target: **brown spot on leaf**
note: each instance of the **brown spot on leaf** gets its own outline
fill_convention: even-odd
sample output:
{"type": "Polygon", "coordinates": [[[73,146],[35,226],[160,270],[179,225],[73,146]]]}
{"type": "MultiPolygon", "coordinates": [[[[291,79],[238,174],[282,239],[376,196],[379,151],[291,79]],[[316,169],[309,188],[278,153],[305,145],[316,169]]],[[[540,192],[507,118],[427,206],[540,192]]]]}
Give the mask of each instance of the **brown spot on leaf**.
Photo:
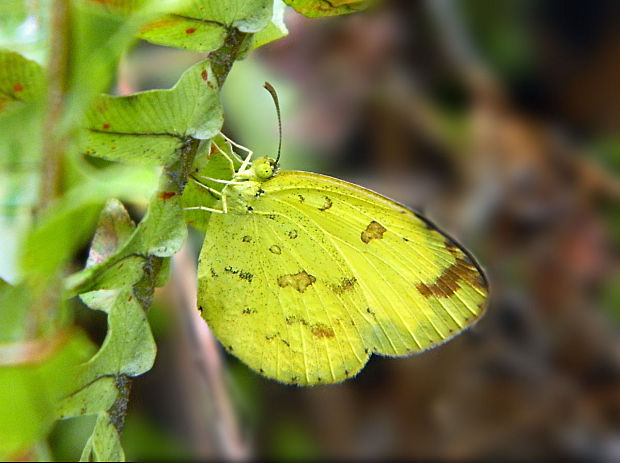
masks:
{"type": "Polygon", "coordinates": [[[13,90],[16,92],[20,92],[23,91],[23,85],[20,83],[15,83],[13,86],[13,90]]]}
{"type": "Polygon", "coordinates": [[[172,197],[176,195],[176,192],[163,191],[159,193],[158,194],[158,198],[162,200],[167,200],[172,197]]]}
{"type": "MultiPolygon", "coordinates": [[[[206,69],[201,71],[201,78],[205,81],[209,80],[208,79],[208,73],[206,69]]],[[[213,145],[211,149],[213,150],[213,145]]]]}
{"type": "Polygon", "coordinates": [[[274,254],[279,255],[281,254],[281,248],[277,245],[273,244],[269,249],[270,252],[274,254]]]}
{"type": "Polygon", "coordinates": [[[288,286],[292,287],[302,294],[305,291],[307,287],[311,285],[316,281],[315,277],[309,274],[304,270],[296,274],[283,275],[277,278],[277,282],[280,287],[284,288],[288,286]]]}
{"type": "Polygon", "coordinates": [[[110,128],[110,124],[109,123],[105,123],[102,125],[102,129],[105,130],[109,129],[110,128]]]}
{"type": "Polygon", "coordinates": [[[311,331],[314,336],[318,338],[332,338],[335,334],[332,328],[322,323],[318,323],[311,326],[311,331]]]}
{"type": "Polygon", "coordinates": [[[251,242],[251,237],[249,235],[245,235],[244,237],[243,235],[242,242],[247,242],[245,243],[251,242]]]}
{"type": "Polygon", "coordinates": [[[111,146],[110,149],[112,151],[114,151],[118,148],[115,146],[111,146]]]}
{"type": "Polygon", "coordinates": [[[364,243],[368,243],[374,239],[382,239],[384,233],[388,230],[376,221],[372,221],[361,234],[361,239],[364,243]]]}
{"type": "Polygon", "coordinates": [[[486,289],[486,283],[483,277],[476,267],[461,257],[458,257],[455,263],[448,267],[443,272],[432,284],[418,283],[415,288],[424,296],[428,298],[430,297],[447,298],[453,295],[460,288],[462,283],[482,289],[486,289]]]}
{"type": "Polygon", "coordinates": [[[327,196],[325,196],[325,201],[324,205],[318,208],[318,210],[323,211],[324,211],[332,207],[332,200],[327,196]]]}
{"type": "Polygon", "coordinates": [[[348,290],[351,290],[356,283],[357,281],[355,277],[351,277],[353,278],[343,278],[340,282],[339,284],[331,286],[334,293],[338,294],[342,294],[344,292],[348,290]]]}
{"type": "Polygon", "coordinates": [[[289,230],[288,237],[291,239],[296,239],[298,237],[298,233],[297,230],[291,230],[290,232],[289,230]]]}
{"type": "Polygon", "coordinates": [[[196,32],[196,28],[189,28],[185,30],[185,33],[188,34],[192,34],[196,32]]]}

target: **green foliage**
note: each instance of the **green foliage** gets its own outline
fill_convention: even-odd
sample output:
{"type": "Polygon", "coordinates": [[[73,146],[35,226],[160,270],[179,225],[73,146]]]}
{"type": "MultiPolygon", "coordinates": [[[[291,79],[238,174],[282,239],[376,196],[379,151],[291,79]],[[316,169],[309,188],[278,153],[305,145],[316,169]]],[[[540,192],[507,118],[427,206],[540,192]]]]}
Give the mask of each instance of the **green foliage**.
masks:
{"type": "Polygon", "coordinates": [[[352,13],[358,11],[368,8],[373,0],[340,0],[336,1],[324,0],[284,0],[286,4],[293,7],[296,11],[308,17],[317,17],[332,16],[352,13]]]}
{"type": "Polygon", "coordinates": [[[198,63],[185,72],[175,87],[169,90],[153,90],[122,97],[103,95],[97,98],[87,115],[87,126],[80,148],[86,154],[111,160],[142,164],[166,165],[175,159],[175,155],[188,136],[197,139],[209,139],[218,133],[223,121],[223,116],[216,81],[207,59],[198,63]]]}
{"type": "Polygon", "coordinates": [[[91,347],[87,339],[78,332],[60,332],[55,336],[49,339],[34,341],[30,344],[22,344],[22,350],[13,350],[4,345],[0,354],[0,428],[0,458],[4,460],[15,457],[20,450],[24,450],[30,444],[44,437],[51,427],[56,417],[55,412],[56,405],[61,398],[75,389],[77,385],[71,370],[86,359],[91,347]],[[36,355],[30,355],[28,348],[36,350],[36,355]]]}
{"type": "MultiPolygon", "coordinates": [[[[25,227],[11,283],[0,279],[0,459],[32,455],[45,458],[45,439],[55,421],[90,415],[97,417],[81,456],[82,460],[124,460],[120,434],[124,422],[132,378],[151,369],[157,350],[147,318],[155,287],[165,284],[170,275],[170,257],[180,249],[187,236],[186,222],[205,232],[207,215],[183,207],[208,207],[216,202],[213,194],[193,180],[197,179],[217,192],[223,185],[201,177],[229,179],[242,162],[219,132],[224,122],[219,90],[235,61],[253,49],[288,34],[283,19],[285,6],[281,0],[196,0],[188,1],[110,0],[67,0],[63,2],[43,2],[32,9],[25,0],[11,2],[9,23],[25,20],[27,12],[37,14],[44,40],[37,38],[38,49],[32,51],[46,67],[13,51],[24,47],[7,35],[1,37],[5,50],[0,50],[0,209],[9,222],[25,227]],[[100,95],[116,79],[118,60],[139,37],[161,45],[213,53],[187,70],[172,89],[146,91],[125,96],[100,95]],[[98,350],[72,320],[70,308],[79,301],[90,309],[107,315],[107,334],[98,350]],[[132,221],[120,200],[133,202],[150,197],[147,209],[137,225],[132,221]],[[78,251],[91,240],[86,268],[75,270],[78,251]]],[[[363,6],[360,1],[321,11],[321,2],[288,2],[307,15],[348,13],[363,6]]]]}

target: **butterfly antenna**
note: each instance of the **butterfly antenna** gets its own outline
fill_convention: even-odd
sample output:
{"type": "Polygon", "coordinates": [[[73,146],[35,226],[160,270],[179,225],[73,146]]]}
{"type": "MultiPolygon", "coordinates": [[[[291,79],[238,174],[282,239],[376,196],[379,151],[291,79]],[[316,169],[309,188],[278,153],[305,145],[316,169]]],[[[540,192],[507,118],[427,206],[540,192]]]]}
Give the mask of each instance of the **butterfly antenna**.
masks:
{"type": "Polygon", "coordinates": [[[264,87],[271,95],[275,105],[278,119],[279,137],[278,151],[277,153],[276,164],[278,164],[280,157],[282,141],[282,127],[280,109],[279,100],[275,89],[269,82],[265,82],[264,87]]]}

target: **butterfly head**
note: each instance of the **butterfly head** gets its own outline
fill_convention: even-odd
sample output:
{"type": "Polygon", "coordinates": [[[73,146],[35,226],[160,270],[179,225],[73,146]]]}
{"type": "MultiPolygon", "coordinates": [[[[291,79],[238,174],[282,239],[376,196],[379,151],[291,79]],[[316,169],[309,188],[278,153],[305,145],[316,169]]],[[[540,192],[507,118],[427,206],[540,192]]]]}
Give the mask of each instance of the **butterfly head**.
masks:
{"type": "Polygon", "coordinates": [[[278,169],[278,165],[275,159],[267,157],[261,157],[252,163],[252,168],[254,175],[258,181],[265,181],[271,178],[276,174],[278,169]]]}

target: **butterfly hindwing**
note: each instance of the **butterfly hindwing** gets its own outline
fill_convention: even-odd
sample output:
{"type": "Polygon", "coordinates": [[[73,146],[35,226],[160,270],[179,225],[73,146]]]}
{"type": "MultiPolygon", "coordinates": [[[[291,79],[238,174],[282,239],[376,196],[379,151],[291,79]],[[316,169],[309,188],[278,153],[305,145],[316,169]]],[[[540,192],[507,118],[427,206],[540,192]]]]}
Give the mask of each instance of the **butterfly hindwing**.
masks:
{"type": "Polygon", "coordinates": [[[322,242],[317,230],[281,213],[262,215],[258,213],[242,216],[230,214],[213,216],[208,233],[216,237],[210,246],[203,248],[199,273],[199,303],[203,308],[203,315],[213,331],[227,349],[261,374],[285,382],[305,385],[339,381],[357,372],[367,362],[368,354],[364,348],[357,326],[363,324],[346,308],[361,304],[362,293],[344,294],[338,297],[328,287],[331,275],[345,275],[345,264],[338,259],[335,248],[322,242]],[[219,230],[227,230],[220,235],[219,230]]]}

